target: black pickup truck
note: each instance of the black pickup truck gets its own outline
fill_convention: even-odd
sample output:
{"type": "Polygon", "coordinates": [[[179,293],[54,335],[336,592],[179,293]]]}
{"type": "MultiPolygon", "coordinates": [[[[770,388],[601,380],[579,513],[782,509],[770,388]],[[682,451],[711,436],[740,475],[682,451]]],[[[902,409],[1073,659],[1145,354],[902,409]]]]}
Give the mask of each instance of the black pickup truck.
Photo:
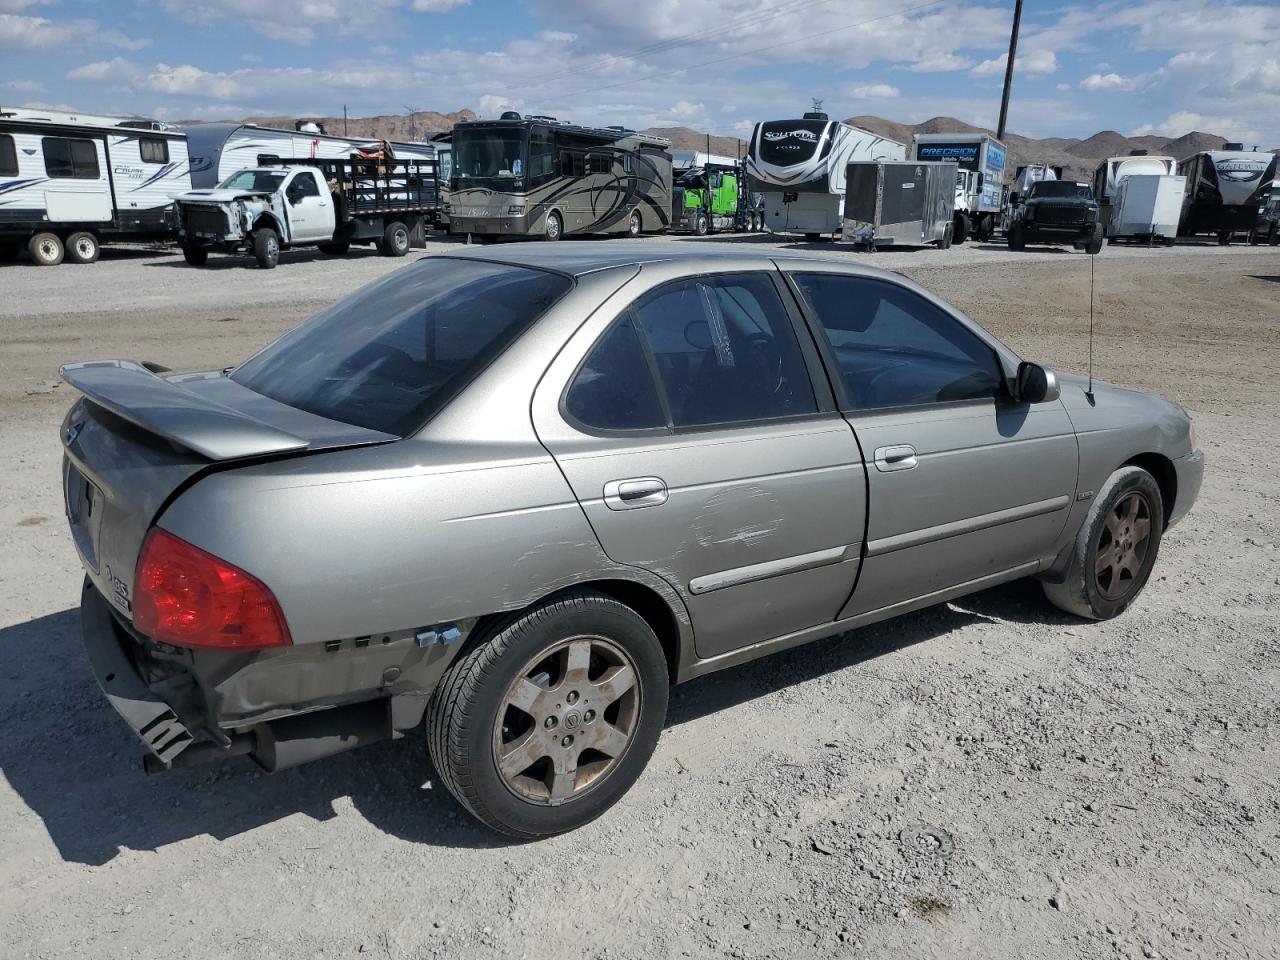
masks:
{"type": "Polygon", "coordinates": [[[1088,184],[1070,181],[1044,180],[1032,184],[1012,213],[1012,220],[1006,232],[1008,245],[1011,250],[1023,250],[1027,244],[1070,244],[1092,255],[1100,252],[1104,242],[1104,227],[1099,216],[1099,207],[1088,184]]]}

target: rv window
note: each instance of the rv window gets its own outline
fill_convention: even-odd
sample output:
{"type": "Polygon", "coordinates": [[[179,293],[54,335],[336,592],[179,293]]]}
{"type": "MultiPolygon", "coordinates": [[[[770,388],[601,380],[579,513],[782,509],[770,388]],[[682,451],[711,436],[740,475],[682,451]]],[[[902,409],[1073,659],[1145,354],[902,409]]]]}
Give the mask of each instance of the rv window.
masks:
{"type": "Polygon", "coordinates": [[[164,139],[152,138],[140,138],[139,143],[141,161],[148,163],[164,164],[169,162],[168,142],[164,139]]]}
{"type": "Polygon", "coordinates": [[[623,167],[624,173],[629,174],[634,173],[633,156],[629,153],[624,155],[623,160],[623,167]]]}
{"type": "Polygon", "coordinates": [[[530,133],[528,175],[529,179],[535,181],[554,175],[555,148],[549,131],[534,129],[530,133]]]}
{"type": "Polygon", "coordinates": [[[0,135],[0,176],[17,176],[18,170],[17,157],[13,137],[9,135],[0,135]]]}
{"type": "Polygon", "coordinates": [[[599,154],[591,154],[588,159],[589,163],[589,169],[591,173],[609,174],[612,169],[612,161],[611,156],[599,154]]]}
{"type": "Polygon", "coordinates": [[[72,139],[52,137],[45,137],[42,141],[46,173],[50,178],[99,179],[100,173],[97,152],[93,141],[85,139],[72,139]]]}
{"type": "Polygon", "coordinates": [[[585,166],[584,162],[585,158],[582,154],[566,151],[562,151],[560,164],[561,170],[561,175],[567,177],[581,177],[585,175],[585,166]]]}

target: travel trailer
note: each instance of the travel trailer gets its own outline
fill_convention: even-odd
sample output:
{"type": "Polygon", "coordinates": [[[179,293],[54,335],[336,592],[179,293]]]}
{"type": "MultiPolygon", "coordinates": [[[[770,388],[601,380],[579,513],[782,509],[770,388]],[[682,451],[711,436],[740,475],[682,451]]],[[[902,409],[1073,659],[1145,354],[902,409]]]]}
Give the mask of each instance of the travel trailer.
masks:
{"type": "Polygon", "coordinates": [[[666,230],[671,220],[673,167],[668,141],[618,126],[598,128],[575,125],[545,116],[526,116],[508,110],[497,120],[464,121],[454,125],[452,139],[452,170],[446,212],[451,234],[467,234],[486,242],[501,236],[537,237],[555,241],[567,234],[637,234],[666,230]]]}
{"type": "Polygon", "coordinates": [[[91,263],[98,259],[101,243],[170,239],[175,235],[174,196],[191,189],[186,138],[181,132],[154,121],[26,109],[0,110],[0,259],[13,259],[25,248],[34,264],[49,266],[64,262],[91,263]]]}
{"type": "MultiPolygon", "coordinates": [[[[230,123],[193,124],[185,128],[191,160],[191,186],[197,189],[212,189],[240,170],[292,160],[351,160],[366,152],[379,152],[382,142],[365,138],[340,137],[327,134],[322,125],[314,121],[300,120],[292,131],[248,124],[230,123]]],[[[438,149],[431,144],[413,143],[391,143],[391,147],[396,160],[434,160],[438,149]]]]}
{"type": "Polygon", "coordinates": [[[1267,185],[1276,177],[1277,155],[1256,150],[1246,152],[1239,143],[1226,143],[1223,150],[1201,152],[1178,163],[1177,173],[1186,178],[1186,189],[1179,227],[1179,235],[1216,234],[1220,244],[1229,244],[1235,232],[1246,233],[1255,230],[1259,208],[1265,203],[1267,185]]]}
{"type": "Polygon", "coordinates": [[[981,133],[918,134],[913,137],[913,159],[925,161],[954,162],[957,166],[953,242],[959,244],[971,236],[978,240],[989,240],[999,225],[1005,198],[1004,183],[1007,154],[1005,145],[990,135],[981,133]]]}
{"type": "Polygon", "coordinates": [[[771,232],[800,233],[812,241],[824,237],[839,238],[843,229],[847,166],[853,161],[906,160],[906,146],[843,122],[833,121],[822,111],[810,111],[798,120],[773,120],[755,124],[744,165],[750,189],[763,195],[765,228],[771,232]]]}

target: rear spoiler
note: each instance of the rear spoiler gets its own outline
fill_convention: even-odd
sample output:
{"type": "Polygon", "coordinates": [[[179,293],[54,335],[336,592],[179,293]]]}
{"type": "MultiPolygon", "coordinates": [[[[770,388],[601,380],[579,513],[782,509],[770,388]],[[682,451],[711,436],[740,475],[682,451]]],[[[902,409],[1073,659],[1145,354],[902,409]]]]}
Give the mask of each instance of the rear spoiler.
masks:
{"type": "Polygon", "coordinates": [[[391,435],[335,422],[284,406],[219,377],[220,384],[202,378],[176,382],[153,373],[164,368],[131,360],[107,360],[69,364],[59,368],[62,379],[85,395],[90,402],[150,433],[216,462],[311,450],[385,442],[396,439],[391,435]],[[252,398],[255,413],[271,413],[299,432],[290,432],[205,394],[216,392],[231,399],[252,398]]]}

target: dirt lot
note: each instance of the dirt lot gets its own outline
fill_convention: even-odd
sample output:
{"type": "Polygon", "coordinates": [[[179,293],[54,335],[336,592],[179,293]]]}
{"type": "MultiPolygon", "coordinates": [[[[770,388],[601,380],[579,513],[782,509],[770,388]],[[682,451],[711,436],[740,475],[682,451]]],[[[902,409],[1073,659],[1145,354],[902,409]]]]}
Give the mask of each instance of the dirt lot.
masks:
{"type": "MultiPolygon", "coordinates": [[[[437,786],[420,738],[381,745],[268,778],[245,762],[144,778],[136,742],[99,694],[79,649],[75,609],[80,573],[59,504],[57,424],[72,398],[55,373],[64,360],[131,355],[186,369],[233,363],[324,304],[401,263],[356,254],[339,264],[296,253],[267,273],[225,260],[199,272],[170,257],[118,253],[91,267],[0,267],[0,432],[7,457],[0,472],[0,957],[16,957],[764,957],[1260,957],[1280,955],[1280,629],[1280,477],[1280,257],[1273,250],[1203,246],[1154,251],[1109,249],[1097,259],[1096,369],[1100,377],[1169,395],[1193,410],[1209,463],[1198,507],[1166,540],[1152,584],[1128,614],[1107,624],[1081,624],[1046,606],[1035,583],[1012,585],[693,682],[675,690],[667,730],[648,770],[618,809],[580,832],[544,842],[510,846],[472,823],[437,786]]],[[[1075,372],[1085,369],[1089,258],[1054,250],[1019,256],[969,245],[961,250],[875,255],[954,301],[1025,355],[1075,372]]]]}

